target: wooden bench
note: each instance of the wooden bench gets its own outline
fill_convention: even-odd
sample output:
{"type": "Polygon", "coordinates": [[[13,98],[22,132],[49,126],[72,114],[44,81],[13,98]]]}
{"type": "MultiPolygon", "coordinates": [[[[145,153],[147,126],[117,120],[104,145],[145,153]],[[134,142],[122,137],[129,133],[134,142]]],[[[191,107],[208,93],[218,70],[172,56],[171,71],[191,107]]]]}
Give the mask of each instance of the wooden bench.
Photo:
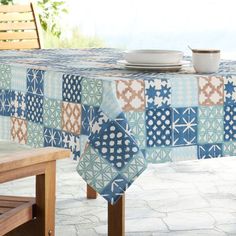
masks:
{"type": "Polygon", "coordinates": [[[4,235],[13,236],[55,236],[55,187],[56,165],[56,160],[69,157],[71,151],[57,148],[43,148],[39,149],[32,149],[25,151],[21,151],[0,156],[0,183],[2,183],[30,176],[36,176],[36,194],[35,198],[0,196],[0,236],[4,235]]]}

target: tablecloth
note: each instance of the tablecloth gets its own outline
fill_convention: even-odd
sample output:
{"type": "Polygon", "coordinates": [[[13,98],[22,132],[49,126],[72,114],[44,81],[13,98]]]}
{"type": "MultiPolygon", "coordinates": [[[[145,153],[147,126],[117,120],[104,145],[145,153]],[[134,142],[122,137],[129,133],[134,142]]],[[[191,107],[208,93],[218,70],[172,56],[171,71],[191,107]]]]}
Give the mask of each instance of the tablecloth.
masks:
{"type": "Polygon", "coordinates": [[[133,182],[146,168],[147,162],[158,163],[173,161],[212,158],[226,156],[236,155],[236,77],[235,72],[236,65],[235,61],[223,61],[218,73],[210,75],[197,75],[191,70],[184,70],[177,73],[158,73],[154,71],[145,71],[127,70],[117,64],[117,60],[122,59],[122,53],[118,50],[112,49],[56,50],[0,51],[0,139],[11,140],[34,147],[51,146],[67,148],[71,149],[72,158],[78,161],[77,171],[87,183],[112,204],[116,203],[119,198],[133,182]]]}

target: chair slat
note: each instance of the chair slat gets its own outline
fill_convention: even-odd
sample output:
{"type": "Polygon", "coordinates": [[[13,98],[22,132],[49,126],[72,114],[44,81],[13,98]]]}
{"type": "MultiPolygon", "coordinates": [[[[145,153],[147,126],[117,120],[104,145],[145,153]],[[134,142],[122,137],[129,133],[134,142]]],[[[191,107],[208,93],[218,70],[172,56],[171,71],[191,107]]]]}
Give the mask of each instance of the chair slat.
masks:
{"type": "Polygon", "coordinates": [[[39,45],[38,40],[22,40],[24,41],[20,41],[16,42],[17,41],[4,42],[0,41],[0,48],[4,50],[15,49],[38,49],[39,47],[39,45]]]}
{"type": "Polygon", "coordinates": [[[33,22],[22,22],[12,23],[8,22],[10,23],[0,23],[0,31],[13,30],[31,30],[36,29],[35,23],[33,22]]]}
{"type": "Polygon", "coordinates": [[[31,6],[29,5],[0,5],[0,12],[31,12],[31,6]]]}
{"type": "Polygon", "coordinates": [[[0,33],[0,40],[11,40],[28,39],[36,39],[38,38],[37,33],[36,31],[33,31],[29,32],[6,32],[0,33]]]}
{"type": "Polygon", "coordinates": [[[34,18],[32,12],[22,13],[18,13],[12,12],[14,13],[0,13],[0,20],[1,22],[8,21],[30,21],[34,20],[34,18]]]}

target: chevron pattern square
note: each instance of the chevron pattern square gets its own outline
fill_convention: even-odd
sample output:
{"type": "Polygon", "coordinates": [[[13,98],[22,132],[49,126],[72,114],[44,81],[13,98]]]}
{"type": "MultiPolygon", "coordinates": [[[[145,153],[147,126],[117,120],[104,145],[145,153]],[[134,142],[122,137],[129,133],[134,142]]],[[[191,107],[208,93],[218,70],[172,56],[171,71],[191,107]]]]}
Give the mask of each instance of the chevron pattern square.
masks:
{"type": "Polygon", "coordinates": [[[222,143],[216,143],[214,144],[208,144],[198,145],[198,159],[206,159],[211,158],[222,157],[223,152],[222,143]]]}
{"type": "Polygon", "coordinates": [[[159,163],[172,162],[171,156],[171,152],[172,148],[166,147],[160,147],[156,148],[148,148],[145,150],[145,154],[147,162],[150,163],[159,163]]]}

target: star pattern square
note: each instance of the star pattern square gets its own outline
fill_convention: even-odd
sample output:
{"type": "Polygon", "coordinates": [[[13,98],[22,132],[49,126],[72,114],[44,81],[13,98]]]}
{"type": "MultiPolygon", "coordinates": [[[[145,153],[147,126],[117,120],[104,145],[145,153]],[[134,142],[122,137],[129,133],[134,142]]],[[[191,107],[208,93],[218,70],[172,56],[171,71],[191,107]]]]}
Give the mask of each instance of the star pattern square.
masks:
{"type": "Polygon", "coordinates": [[[99,193],[106,199],[110,202],[111,202],[112,205],[116,204],[116,203],[119,199],[124,193],[131,184],[131,182],[126,179],[123,175],[119,174],[101,191],[103,192],[99,193]]]}
{"type": "Polygon", "coordinates": [[[232,75],[229,75],[224,77],[224,103],[227,105],[232,105],[236,104],[236,76],[232,75]]]}
{"type": "Polygon", "coordinates": [[[116,81],[117,85],[117,96],[121,104],[122,108],[122,110],[127,111],[144,111],[145,107],[145,99],[144,90],[145,84],[144,86],[144,81],[140,80],[118,80],[120,81],[116,81]]]}
{"type": "Polygon", "coordinates": [[[30,93],[27,93],[26,96],[26,101],[27,113],[27,117],[28,121],[31,121],[37,123],[43,124],[43,100],[44,102],[43,96],[38,95],[30,93]]]}
{"type": "Polygon", "coordinates": [[[224,99],[224,81],[223,77],[217,77],[213,76],[211,77],[200,77],[198,78],[199,86],[199,104],[202,105],[206,106],[217,105],[223,105],[224,99]]]}
{"type": "Polygon", "coordinates": [[[47,146],[56,147],[62,147],[62,132],[61,130],[45,127],[44,128],[44,147],[49,147],[47,146]]]}
{"type": "Polygon", "coordinates": [[[224,129],[223,120],[223,115],[224,111],[223,110],[223,106],[200,106],[199,109],[199,121],[198,126],[199,130],[198,137],[198,142],[201,143],[216,143],[223,142],[224,129]]]}
{"type": "Polygon", "coordinates": [[[11,109],[11,116],[18,117],[16,118],[26,119],[27,108],[26,107],[26,98],[25,93],[18,91],[12,91],[11,109]]]}
{"type": "Polygon", "coordinates": [[[11,119],[11,139],[16,142],[22,144],[26,144],[27,142],[27,121],[25,120],[13,117],[11,119]]]}
{"type": "Polygon", "coordinates": [[[6,90],[0,89],[0,115],[5,116],[10,116],[11,114],[11,107],[12,91],[10,90],[6,90]]]}
{"type": "Polygon", "coordinates": [[[146,108],[162,108],[169,107],[171,103],[171,88],[170,81],[166,79],[156,79],[154,80],[145,80],[145,88],[146,104],[146,108]]]}
{"type": "Polygon", "coordinates": [[[171,108],[166,108],[164,109],[150,109],[146,110],[146,123],[147,147],[169,146],[172,144],[172,112],[171,108]]]}
{"type": "Polygon", "coordinates": [[[213,144],[208,144],[198,145],[198,159],[206,159],[211,158],[222,157],[222,143],[217,143],[213,144]]]}
{"type": "Polygon", "coordinates": [[[26,74],[27,80],[27,90],[30,94],[31,93],[39,95],[43,95],[44,93],[44,75],[45,71],[32,69],[27,69],[27,76],[26,74]]]}
{"type": "Polygon", "coordinates": [[[191,107],[187,108],[174,108],[173,111],[173,145],[176,146],[188,145],[192,145],[197,143],[197,135],[198,125],[197,127],[198,121],[198,108],[196,107],[191,107]]]}
{"type": "Polygon", "coordinates": [[[76,103],[80,103],[81,101],[81,82],[82,78],[79,76],[72,75],[66,74],[63,75],[62,91],[62,95],[63,101],[71,102],[76,103]]]}
{"type": "Polygon", "coordinates": [[[62,125],[62,130],[68,132],[76,134],[80,134],[81,124],[81,105],[79,104],[72,103],[66,102],[62,102],[62,111],[61,115],[62,125]]]}
{"type": "Polygon", "coordinates": [[[89,106],[84,104],[80,107],[82,107],[82,111],[81,126],[81,134],[87,135],[88,136],[90,135],[92,131],[92,127],[96,117],[98,114],[99,107],[89,106]]]}

